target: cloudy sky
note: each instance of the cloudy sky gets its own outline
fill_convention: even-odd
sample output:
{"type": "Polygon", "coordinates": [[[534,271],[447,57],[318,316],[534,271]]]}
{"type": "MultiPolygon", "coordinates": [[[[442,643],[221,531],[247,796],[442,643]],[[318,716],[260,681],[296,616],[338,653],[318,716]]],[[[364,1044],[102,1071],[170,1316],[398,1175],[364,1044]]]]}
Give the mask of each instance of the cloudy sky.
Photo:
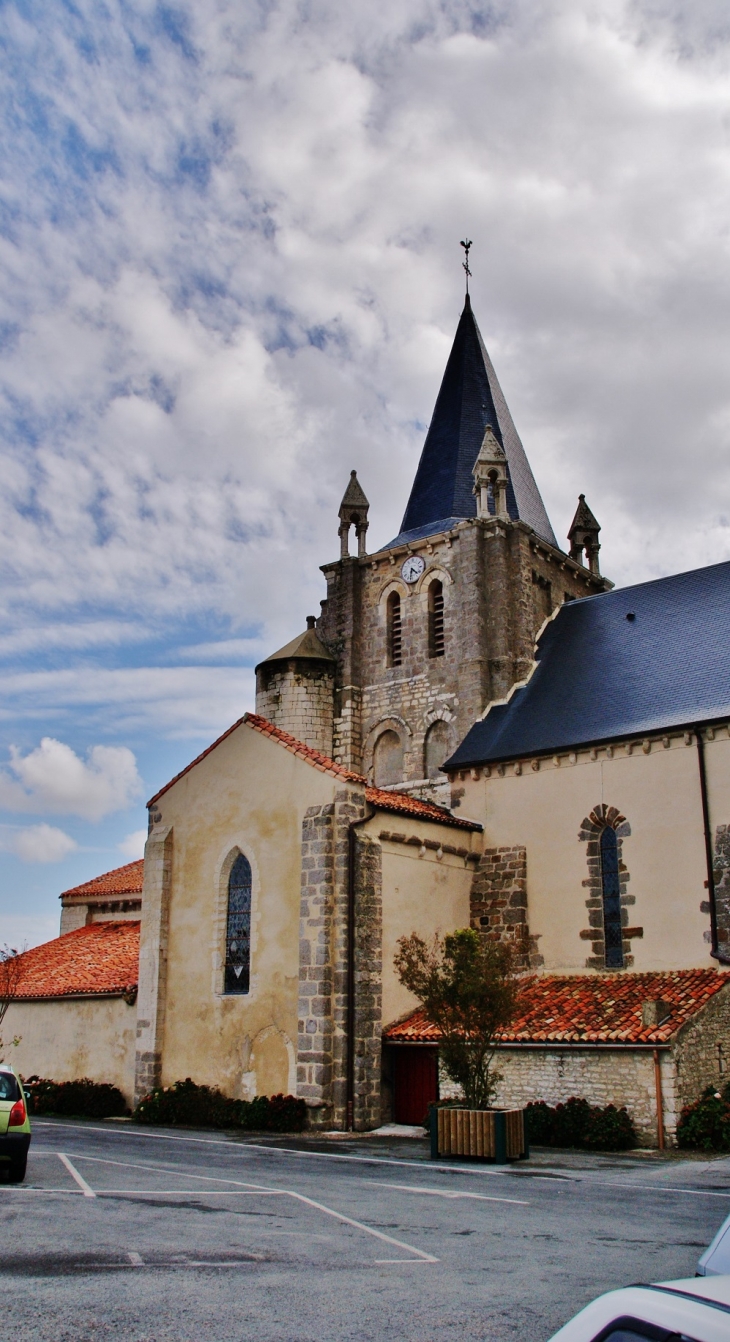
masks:
{"type": "Polygon", "coordinates": [[[318,565],[337,556],[337,504],[354,466],[371,501],[371,549],[396,533],[462,303],[459,239],[471,236],[474,308],[559,538],[564,536],[582,490],[603,526],[602,568],[621,585],[730,557],[730,22],[722,0],[495,0],[375,0],[347,6],[332,0],[195,0],[195,4],[124,0],[1,0],[2,105],[0,225],[0,941],[36,943],[56,934],[59,891],[139,855],[147,797],[253,703],[253,664],[300,630],[324,593],[318,565]]]}

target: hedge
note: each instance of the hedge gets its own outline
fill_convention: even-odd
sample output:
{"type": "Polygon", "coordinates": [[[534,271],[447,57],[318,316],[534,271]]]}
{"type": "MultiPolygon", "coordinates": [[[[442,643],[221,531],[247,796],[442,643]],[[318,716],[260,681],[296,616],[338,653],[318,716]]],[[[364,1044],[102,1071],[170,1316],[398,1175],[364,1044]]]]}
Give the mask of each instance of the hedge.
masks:
{"type": "Polygon", "coordinates": [[[730,1082],[720,1091],[709,1085],[698,1100],[683,1108],[677,1128],[677,1140],[678,1146],[689,1149],[726,1151],[730,1149],[730,1082]]]}
{"type": "Polygon", "coordinates": [[[632,1122],[625,1108],[618,1109],[610,1104],[604,1107],[592,1106],[584,1098],[572,1097],[552,1108],[544,1100],[528,1104],[525,1110],[530,1142],[536,1145],[601,1150],[624,1150],[637,1146],[637,1136],[632,1122]]]}
{"type": "Polygon", "coordinates": [[[128,1111],[124,1096],[118,1088],[108,1083],[97,1083],[87,1078],[59,1083],[52,1080],[32,1076],[22,1082],[30,1114],[52,1114],[100,1119],[125,1115],[128,1111]]]}
{"type": "Polygon", "coordinates": [[[300,1132],[306,1127],[307,1109],[305,1100],[279,1094],[272,1097],[260,1096],[251,1101],[231,1099],[223,1095],[218,1088],[195,1084],[190,1077],[167,1087],[155,1088],[141,1100],[133,1114],[134,1122],[168,1126],[181,1125],[196,1127],[235,1128],[252,1131],[300,1132]]]}

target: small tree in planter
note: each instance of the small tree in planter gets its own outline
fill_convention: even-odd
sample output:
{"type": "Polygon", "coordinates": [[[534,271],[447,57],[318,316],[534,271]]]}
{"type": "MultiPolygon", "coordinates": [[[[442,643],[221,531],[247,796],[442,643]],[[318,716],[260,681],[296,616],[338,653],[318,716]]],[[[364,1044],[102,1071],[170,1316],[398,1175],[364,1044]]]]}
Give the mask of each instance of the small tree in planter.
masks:
{"type": "Polygon", "coordinates": [[[493,1067],[496,1034],[510,1024],[514,1014],[518,988],[517,959],[519,947],[483,938],[473,928],[459,929],[441,939],[437,935],[430,945],[415,933],[399,940],[394,963],[401,983],[418,998],[428,1019],[441,1033],[440,1056],[446,1073],[463,1091],[465,1105],[468,1109],[481,1110],[488,1109],[502,1075],[493,1067]]]}
{"type": "MultiPolygon", "coordinates": [[[[19,951],[6,945],[0,948],[0,1029],[9,1008],[18,994],[21,980],[24,970],[24,964],[22,957],[24,948],[19,951]]],[[[6,1042],[0,1035],[0,1061],[4,1061],[4,1055],[8,1047],[16,1046],[21,1042],[21,1037],[16,1035],[6,1042]]]]}

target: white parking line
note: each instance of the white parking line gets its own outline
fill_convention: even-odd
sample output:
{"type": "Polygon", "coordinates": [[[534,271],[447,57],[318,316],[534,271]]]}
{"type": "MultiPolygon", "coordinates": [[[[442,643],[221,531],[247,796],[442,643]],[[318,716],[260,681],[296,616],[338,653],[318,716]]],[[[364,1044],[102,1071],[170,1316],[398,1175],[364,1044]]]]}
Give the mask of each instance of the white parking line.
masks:
{"type": "Polygon", "coordinates": [[[448,1191],[413,1185],[403,1185],[375,1180],[359,1179],[358,1183],[376,1187],[402,1191],[409,1193],[428,1195],[454,1200],[467,1199],[524,1206],[532,1205],[527,1201],[509,1198],[494,1197],[465,1191],[448,1191]]]}
{"type": "MultiPolygon", "coordinates": [[[[363,1223],[338,1212],[301,1194],[294,1192],[290,1192],[290,1196],[335,1218],[385,1242],[407,1251],[423,1261],[430,1263],[438,1263],[438,1258],[383,1233],[363,1223]]],[[[396,1260],[375,1260],[379,1262],[396,1260]]]]}
{"type": "MultiPolygon", "coordinates": [[[[181,1171],[179,1177],[185,1177],[206,1182],[231,1184],[266,1195],[286,1196],[312,1207],[325,1214],[405,1251],[426,1262],[437,1263],[439,1259],[422,1250],[389,1236],[378,1230],[337,1211],[294,1190],[286,1189],[273,1189],[257,1185],[249,1181],[206,1175],[195,1175],[188,1171],[181,1171]]],[[[115,1167],[141,1169],[148,1171],[177,1175],[177,1170],[161,1167],[157,1167],[129,1162],[114,1161],[102,1158],[76,1155],[78,1159],[93,1163],[111,1165],[115,1167]]],[[[157,1196],[165,1196],[165,1190],[158,1190],[157,1196]]],[[[200,1194],[204,1194],[206,1190],[200,1190],[200,1194]]],[[[99,1195],[104,1196],[103,1189],[99,1195]]]]}
{"type": "Polygon", "coordinates": [[[71,1128],[76,1131],[99,1133],[121,1137],[133,1137],[191,1144],[225,1146],[232,1153],[260,1152],[313,1159],[366,1164],[372,1166],[389,1165],[432,1173],[444,1173],[482,1177],[500,1177],[524,1179],[549,1183],[556,1188],[572,1188],[576,1185],[587,1184],[593,1186],[661,1193],[673,1195],[685,1195],[730,1200],[730,1192],[688,1188],[655,1184],[645,1185],[628,1181],[606,1180],[578,1171],[537,1172],[524,1167],[517,1171],[489,1166],[478,1166],[395,1159],[387,1157],[350,1155],[325,1152],[305,1151],[250,1142],[238,1142],[227,1139],[184,1137],[173,1134],[143,1131],[125,1126],[124,1130],[61,1122],[45,1123],[36,1120],[34,1128],[71,1128]]]}
{"type": "Polygon", "coordinates": [[[89,1185],[78,1172],[68,1157],[62,1153],[57,1153],[59,1158],[81,1189],[85,1197],[91,1198],[95,1198],[96,1195],[89,1185]]]}

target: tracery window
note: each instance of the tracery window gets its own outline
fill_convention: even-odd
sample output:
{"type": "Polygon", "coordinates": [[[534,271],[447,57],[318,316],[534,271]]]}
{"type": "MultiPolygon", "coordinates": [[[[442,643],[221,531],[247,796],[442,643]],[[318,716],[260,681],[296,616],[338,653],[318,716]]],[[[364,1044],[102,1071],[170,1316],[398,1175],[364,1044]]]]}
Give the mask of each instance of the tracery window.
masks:
{"type": "Polygon", "coordinates": [[[440,580],[435,580],[430,585],[428,591],[429,615],[429,657],[436,657],[443,656],[445,650],[444,627],[444,605],[443,586],[440,580]]]}
{"type": "Polygon", "coordinates": [[[601,833],[600,844],[601,873],[605,948],[605,963],[607,968],[618,968],[624,965],[621,917],[618,847],[616,833],[612,827],[608,826],[601,833]]]}
{"type": "Polygon", "coordinates": [[[394,591],[388,596],[387,609],[388,653],[388,662],[390,666],[400,666],[402,661],[402,630],[401,601],[399,593],[394,591]]]}
{"type": "Polygon", "coordinates": [[[225,972],[225,984],[224,989],[226,993],[248,993],[250,982],[250,954],[252,875],[250,863],[244,855],[239,853],[232,866],[228,882],[225,972]]]}

